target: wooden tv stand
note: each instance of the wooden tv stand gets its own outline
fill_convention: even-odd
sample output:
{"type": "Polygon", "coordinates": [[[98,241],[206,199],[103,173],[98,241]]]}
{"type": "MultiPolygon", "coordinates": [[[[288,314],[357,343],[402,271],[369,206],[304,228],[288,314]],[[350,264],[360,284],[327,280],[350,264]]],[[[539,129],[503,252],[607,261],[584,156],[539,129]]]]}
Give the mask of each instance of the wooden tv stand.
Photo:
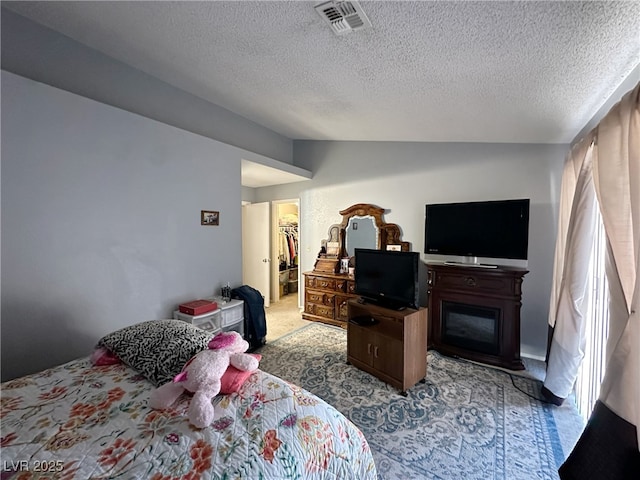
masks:
{"type": "Polygon", "coordinates": [[[347,362],[371,374],[398,389],[406,397],[406,390],[425,378],[427,365],[427,310],[423,308],[418,309],[392,310],[372,304],[361,303],[361,300],[349,299],[348,305],[347,344],[347,362]],[[360,325],[355,322],[360,318],[373,320],[371,324],[360,325]]]}

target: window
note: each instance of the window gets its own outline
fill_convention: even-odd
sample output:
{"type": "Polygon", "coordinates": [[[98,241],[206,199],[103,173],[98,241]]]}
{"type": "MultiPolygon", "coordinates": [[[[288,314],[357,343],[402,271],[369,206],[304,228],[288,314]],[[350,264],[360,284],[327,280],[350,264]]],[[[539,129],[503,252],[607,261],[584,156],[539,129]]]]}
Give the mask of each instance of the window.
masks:
{"type": "Polygon", "coordinates": [[[589,294],[587,299],[588,305],[585,324],[586,332],[586,339],[584,357],[575,386],[576,400],[578,410],[585,421],[589,418],[600,393],[600,386],[605,373],[606,359],[606,344],[608,336],[609,316],[609,288],[605,273],[606,239],[602,218],[598,209],[596,215],[594,238],[594,244],[590,260],[590,277],[589,294]]]}

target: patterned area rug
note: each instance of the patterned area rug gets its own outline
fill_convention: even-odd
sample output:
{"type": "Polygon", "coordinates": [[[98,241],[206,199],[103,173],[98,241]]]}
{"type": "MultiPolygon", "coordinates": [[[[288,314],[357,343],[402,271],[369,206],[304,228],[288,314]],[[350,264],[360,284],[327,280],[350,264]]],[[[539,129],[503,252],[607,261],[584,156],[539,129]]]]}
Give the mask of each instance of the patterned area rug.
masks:
{"type": "Polygon", "coordinates": [[[521,376],[512,377],[500,370],[446,357],[432,351],[428,353],[427,380],[409,389],[407,397],[401,396],[396,390],[368,374],[346,363],[346,330],[313,323],[264,346],[259,351],[263,356],[260,368],[309,390],[337,408],[363,431],[373,451],[380,479],[505,479],[558,479],[557,470],[565,458],[555,424],[552,408],[522,393],[519,389],[539,398],[540,382],[521,376]]]}

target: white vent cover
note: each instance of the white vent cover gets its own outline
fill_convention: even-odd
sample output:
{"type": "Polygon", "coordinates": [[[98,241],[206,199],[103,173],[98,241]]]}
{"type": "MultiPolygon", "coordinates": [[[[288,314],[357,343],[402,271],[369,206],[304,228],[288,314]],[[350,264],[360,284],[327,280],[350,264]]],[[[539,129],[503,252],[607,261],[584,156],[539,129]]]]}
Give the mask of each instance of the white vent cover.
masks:
{"type": "Polygon", "coordinates": [[[359,4],[355,1],[329,1],[314,7],[318,13],[330,26],[336,35],[341,35],[349,33],[353,31],[371,27],[371,23],[359,4]]]}

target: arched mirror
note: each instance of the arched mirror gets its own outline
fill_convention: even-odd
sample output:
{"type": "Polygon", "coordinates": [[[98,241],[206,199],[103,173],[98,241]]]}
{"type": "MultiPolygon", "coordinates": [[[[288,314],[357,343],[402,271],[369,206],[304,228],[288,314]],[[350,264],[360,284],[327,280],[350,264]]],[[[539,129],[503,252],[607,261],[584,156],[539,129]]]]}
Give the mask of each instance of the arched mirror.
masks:
{"type": "Polygon", "coordinates": [[[313,270],[328,273],[337,273],[340,269],[340,259],[353,258],[356,248],[381,249],[395,249],[403,251],[410,251],[410,243],[401,241],[401,233],[398,225],[385,223],[383,219],[384,209],[371,204],[356,204],[339,212],[343,216],[342,223],[333,225],[329,229],[329,238],[322,242],[322,249],[315,266],[313,270]]]}
{"type": "Polygon", "coordinates": [[[343,254],[349,257],[353,257],[356,248],[376,249],[380,249],[380,232],[374,217],[370,215],[362,216],[357,215],[350,218],[345,228],[345,245],[343,250],[343,254]]]}

